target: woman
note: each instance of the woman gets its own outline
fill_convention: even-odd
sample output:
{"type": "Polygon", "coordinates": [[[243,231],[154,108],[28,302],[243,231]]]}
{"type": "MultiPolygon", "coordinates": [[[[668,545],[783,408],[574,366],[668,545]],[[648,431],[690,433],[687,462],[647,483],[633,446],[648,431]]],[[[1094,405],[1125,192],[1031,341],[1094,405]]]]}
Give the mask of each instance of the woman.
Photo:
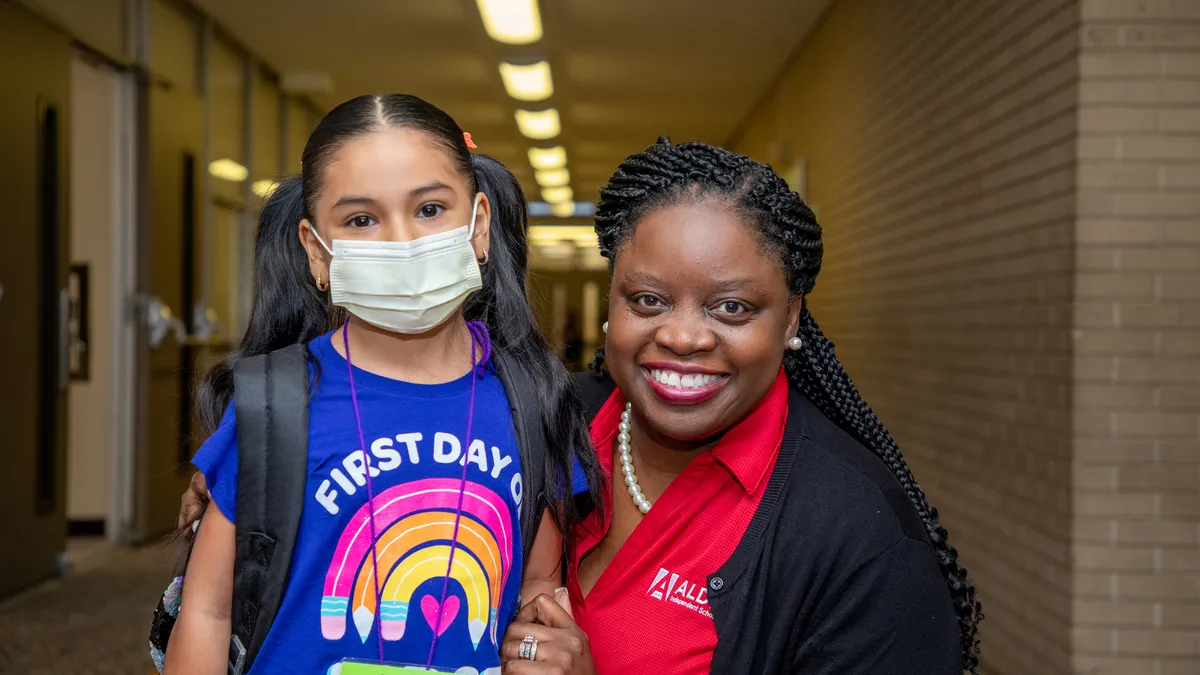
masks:
{"type": "Polygon", "coordinates": [[[755,673],[948,675],[976,671],[979,604],[943,528],[887,431],[859,396],[805,304],[822,261],[820,230],[811,211],[770,168],[741,155],[699,143],[672,144],[665,140],[625,160],[601,195],[595,227],[612,276],[604,361],[609,373],[580,380],[585,400],[592,400],[591,436],[611,485],[598,512],[577,527],[567,566],[571,614],[544,595],[521,610],[502,647],[508,673],[755,673]]]}

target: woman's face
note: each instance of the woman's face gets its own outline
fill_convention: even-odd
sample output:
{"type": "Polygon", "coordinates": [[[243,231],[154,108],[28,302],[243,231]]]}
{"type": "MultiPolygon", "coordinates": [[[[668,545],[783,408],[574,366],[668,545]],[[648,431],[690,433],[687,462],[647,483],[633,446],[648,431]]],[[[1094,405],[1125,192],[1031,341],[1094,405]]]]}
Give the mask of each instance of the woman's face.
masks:
{"type": "MultiPolygon", "coordinates": [[[[426,133],[408,129],[388,129],[349,139],[341,146],[324,166],[313,214],[316,228],[325,242],[331,246],[335,239],[402,242],[467,226],[470,222],[476,196],[456,168],[447,150],[426,133]]],[[[319,274],[328,279],[329,255],[312,235],[307,222],[301,222],[299,233],[308,253],[314,280],[319,274]]],[[[489,241],[490,206],[485,195],[480,192],[472,244],[479,259],[487,249],[489,241]]]]}
{"type": "Polygon", "coordinates": [[[745,417],[770,389],[781,366],[788,339],[796,334],[801,302],[789,293],[780,260],[764,247],[757,233],[737,215],[715,200],[662,208],[644,217],[618,253],[614,265],[605,358],[615,382],[655,433],[677,441],[704,440],[724,431],[745,417]]]}

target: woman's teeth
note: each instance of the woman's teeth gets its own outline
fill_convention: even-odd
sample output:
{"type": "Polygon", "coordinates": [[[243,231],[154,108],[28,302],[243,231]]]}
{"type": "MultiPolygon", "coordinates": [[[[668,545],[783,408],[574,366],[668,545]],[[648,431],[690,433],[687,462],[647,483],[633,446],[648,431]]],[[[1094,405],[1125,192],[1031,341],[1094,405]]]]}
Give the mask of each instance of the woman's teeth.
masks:
{"type": "Polygon", "coordinates": [[[664,385],[675,388],[684,389],[690,389],[701,388],[709,385],[720,379],[721,376],[704,374],[681,374],[677,372],[664,370],[650,370],[651,373],[655,380],[664,385]]]}

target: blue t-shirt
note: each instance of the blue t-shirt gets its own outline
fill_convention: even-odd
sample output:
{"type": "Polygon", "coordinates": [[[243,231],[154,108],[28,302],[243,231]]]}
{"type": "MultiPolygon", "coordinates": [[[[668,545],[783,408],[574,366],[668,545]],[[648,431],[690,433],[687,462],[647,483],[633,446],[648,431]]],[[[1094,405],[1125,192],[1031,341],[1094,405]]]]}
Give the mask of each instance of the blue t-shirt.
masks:
{"type": "MultiPolygon", "coordinates": [[[[378,660],[378,631],[382,632],[386,662],[425,665],[435,630],[439,634],[433,666],[461,673],[499,674],[498,645],[516,612],[523,567],[519,513],[524,497],[520,462],[509,404],[499,379],[490,370],[477,380],[471,440],[465,439],[472,375],[445,384],[421,385],[393,380],[355,368],[354,379],[370,459],[380,600],[377,605],[364,457],[355,423],[345,359],[334,350],[329,334],[309,343],[320,369],[311,401],[306,495],[283,605],[249,673],[257,675],[296,673],[337,675],[342,659],[378,660]],[[449,562],[464,461],[468,472],[446,601],[440,602],[449,562]]],[[[236,423],[231,405],[218,429],[192,460],[205,476],[215,505],[233,522],[236,511],[237,477],[236,423]]]]}

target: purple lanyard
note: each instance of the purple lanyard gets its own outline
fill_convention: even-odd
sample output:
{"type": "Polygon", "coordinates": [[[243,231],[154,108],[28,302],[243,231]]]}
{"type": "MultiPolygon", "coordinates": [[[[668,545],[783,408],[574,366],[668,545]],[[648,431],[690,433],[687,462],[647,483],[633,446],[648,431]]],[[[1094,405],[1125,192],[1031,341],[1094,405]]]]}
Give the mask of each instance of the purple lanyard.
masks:
{"type": "MultiPolygon", "coordinates": [[[[359,439],[364,459],[372,544],[371,551],[376,601],[376,607],[380,607],[382,603],[377,554],[378,545],[375,521],[376,517],[369,456],[362,425],[356,390],[348,336],[349,318],[342,329],[352,405],[359,439]]],[[[466,322],[471,335],[472,374],[465,442],[464,447],[471,445],[476,384],[490,358],[491,350],[490,337],[485,325],[479,322],[466,322]],[[477,359],[477,347],[482,347],[482,358],[477,359]]],[[[467,462],[464,457],[458,500],[447,569],[444,579],[439,608],[444,612],[456,549],[467,480],[467,462]]],[[[431,669],[439,636],[436,626],[440,626],[442,620],[439,615],[435,628],[426,665],[427,670],[431,669]]],[[[376,626],[379,663],[384,663],[384,645],[381,628],[376,626]]]]}

